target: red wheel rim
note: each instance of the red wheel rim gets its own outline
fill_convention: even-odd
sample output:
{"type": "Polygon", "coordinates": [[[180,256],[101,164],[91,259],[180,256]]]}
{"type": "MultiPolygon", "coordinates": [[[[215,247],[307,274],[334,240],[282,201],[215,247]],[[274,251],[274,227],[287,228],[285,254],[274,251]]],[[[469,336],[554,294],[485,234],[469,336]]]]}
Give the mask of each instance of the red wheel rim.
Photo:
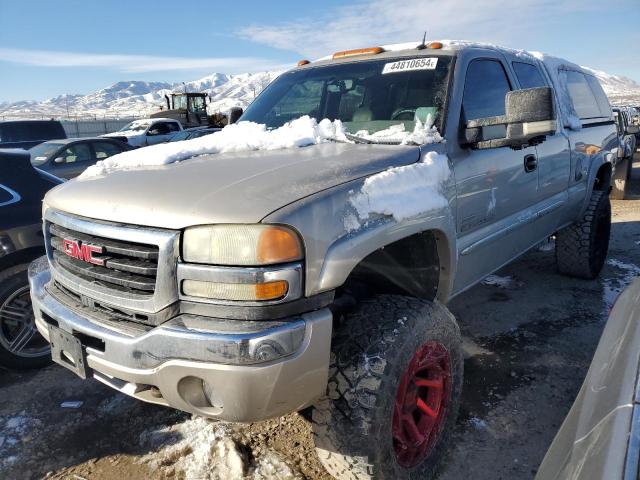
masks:
{"type": "Polygon", "coordinates": [[[449,353],[445,347],[437,342],[431,341],[422,345],[411,359],[400,380],[397,391],[392,426],[393,444],[396,460],[401,467],[409,468],[418,465],[431,453],[443,428],[451,396],[451,362],[449,353]]]}

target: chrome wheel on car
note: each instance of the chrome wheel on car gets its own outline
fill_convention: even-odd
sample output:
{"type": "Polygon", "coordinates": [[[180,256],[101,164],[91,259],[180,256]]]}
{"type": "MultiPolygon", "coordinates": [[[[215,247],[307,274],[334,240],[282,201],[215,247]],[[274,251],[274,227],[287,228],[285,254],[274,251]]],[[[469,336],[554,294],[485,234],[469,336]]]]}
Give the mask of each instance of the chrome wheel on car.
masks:
{"type": "Polygon", "coordinates": [[[0,306],[0,346],[13,355],[24,358],[36,358],[47,356],[50,350],[49,344],[38,332],[35,325],[35,318],[32,308],[28,285],[25,285],[8,296],[0,306]]]}

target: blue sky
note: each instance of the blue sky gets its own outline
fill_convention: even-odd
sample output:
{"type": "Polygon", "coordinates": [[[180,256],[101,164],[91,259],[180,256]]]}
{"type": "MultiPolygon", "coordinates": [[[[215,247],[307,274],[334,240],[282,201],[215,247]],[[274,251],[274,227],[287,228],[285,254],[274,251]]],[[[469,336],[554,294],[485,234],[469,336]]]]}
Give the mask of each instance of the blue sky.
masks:
{"type": "Polygon", "coordinates": [[[467,39],[550,53],[590,67],[640,80],[640,0],[395,0],[302,2],[298,1],[219,1],[75,0],[0,0],[0,101],[40,100],[64,93],[88,93],[120,80],[177,81],[193,80],[215,72],[232,73],[287,68],[301,58],[314,58],[337,50],[382,44],[419,40],[426,29],[430,38],[467,39]]]}

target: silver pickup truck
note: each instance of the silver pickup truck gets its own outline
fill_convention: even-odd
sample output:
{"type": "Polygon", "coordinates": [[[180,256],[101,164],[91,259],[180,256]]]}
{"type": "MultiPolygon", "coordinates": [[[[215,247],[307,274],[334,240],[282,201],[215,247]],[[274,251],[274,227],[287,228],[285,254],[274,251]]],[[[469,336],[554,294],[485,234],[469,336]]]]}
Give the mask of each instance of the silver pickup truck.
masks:
{"type": "MultiPolygon", "coordinates": [[[[33,263],[29,271],[37,328],[51,342],[53,359],[86,379],[90,377],[141,400],[231,422],[251,422],[302,410],[312,422],[318,456],[331,475],[342,478],[430,478],[438,466],[457,415],[464,374],[459,326],[445,305],[451,299],[547,238],[554,235],[558,272],[591,280],[599,274],[607,255],[611,216],[609,197],[618,143],[611,107],[597,80],[578,66],[560,59],[471,43],[433,42],[346,51],[312,62],[304,61],[278,78],[248,107],[234,128],[251,121],[274,130],[300,118],[339,120],[345,134],[310,146],[203,155],[166,165],[115,171],[67,182],[46,194],[43,210],[47,256],[33,263]]],[[[224,131],[197,141],[215,141],[224,131]]]]}

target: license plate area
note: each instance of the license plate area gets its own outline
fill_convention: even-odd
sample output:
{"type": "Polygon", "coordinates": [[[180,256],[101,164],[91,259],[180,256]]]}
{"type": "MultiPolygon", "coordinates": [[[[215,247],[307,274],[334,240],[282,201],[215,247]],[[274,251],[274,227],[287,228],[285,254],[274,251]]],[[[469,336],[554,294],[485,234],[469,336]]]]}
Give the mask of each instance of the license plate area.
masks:
{"type": "Polygon", "coordinates": [[[75,373],[81,378],[86,379],[87,373],[91,371],[86,365],[86,352],[79,339],[67,332],[59,328],[52,325],[48,325],[50,343],[51,345],[51,353],[53,361],[67,368],[75,373]]]}

